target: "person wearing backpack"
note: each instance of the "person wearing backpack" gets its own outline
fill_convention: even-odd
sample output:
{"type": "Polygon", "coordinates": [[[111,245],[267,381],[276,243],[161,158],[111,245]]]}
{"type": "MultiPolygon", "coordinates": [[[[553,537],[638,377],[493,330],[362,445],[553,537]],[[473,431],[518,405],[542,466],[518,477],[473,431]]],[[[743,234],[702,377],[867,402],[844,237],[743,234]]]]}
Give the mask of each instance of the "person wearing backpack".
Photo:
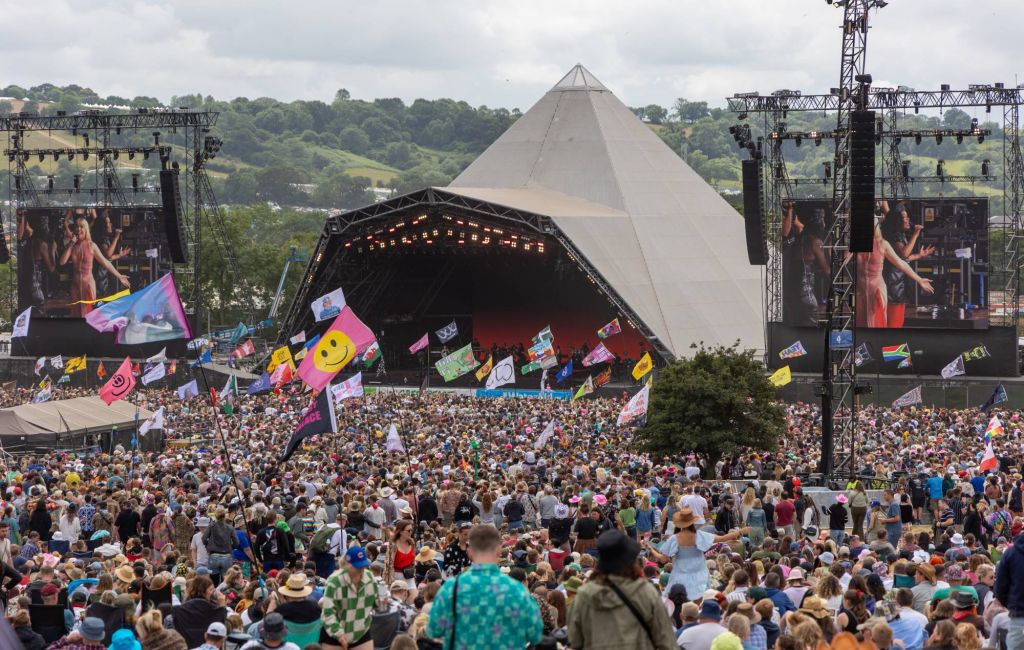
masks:
{"type": "Polygon", "coordinates": [[[339,556],[344,554],[347,548],[346,516],[344,512],[338,512],[334,523],[329,524],[323,527],[314,534],[310,541],[308,554],[309,560],[315,563],[317,576],[324,579],[330,577],[336,569],[339,556]]]}
{"type": "Polygon", "coordinates": [[[232,550],[238,546],[238,540],[233,526],[225,521],[226,513],[225,508],[217,508],[214,516],[215,520],[202,536],[202,541],[209,554],[209,565],[215,584],[219,584],[221,578],[233,564],[232,550]]]}
{"type": "Polygon", "coordinates": [[[262,529],[257,535],[254,547],[257,557],[262,563],[264,571],[269,571],[275,569],[279,570],[283,569],[289,559],[289,547],[287,533],[277,524],[273,524],[262,529]]]}
{"type": "Polygon", "coordinates": [[[503,514],[508,524],[509,531],[524,530],[525,527],[524,522],[525,509],[519,499],[510,499],[504,507],[503,514]]]}

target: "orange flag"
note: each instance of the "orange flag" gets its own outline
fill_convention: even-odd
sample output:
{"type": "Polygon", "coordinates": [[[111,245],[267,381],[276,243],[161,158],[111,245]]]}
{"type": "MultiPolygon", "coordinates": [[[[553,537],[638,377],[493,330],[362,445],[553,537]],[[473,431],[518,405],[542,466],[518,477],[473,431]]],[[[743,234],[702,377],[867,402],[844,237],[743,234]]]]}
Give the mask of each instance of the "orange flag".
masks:
{"type": "Polygon", "coordinates": [[[107,376],[107,373],[105,369],[104,365],[101,360],[97,369],[97,376],[100,380],[107,376]]]}

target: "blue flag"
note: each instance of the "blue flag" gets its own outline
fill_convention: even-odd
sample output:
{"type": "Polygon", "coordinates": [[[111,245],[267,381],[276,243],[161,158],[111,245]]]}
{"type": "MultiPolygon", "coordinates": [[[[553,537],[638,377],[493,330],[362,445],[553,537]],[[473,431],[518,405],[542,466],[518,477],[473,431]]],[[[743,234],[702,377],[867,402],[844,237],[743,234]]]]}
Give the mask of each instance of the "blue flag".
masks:
{"type": "Polygon", "coordinates": [[[190,365],[191,368],[197,368],[203,364],[212,362],[212,349],[207,349],[200,354],[196,361],[192,362],[190,365]]]}
{"type": "Polygon", "coordinates": [[[986,412],[997,404],[1003,403],[1008,401],[1007,394],[1002,384],[999,384],[990,397],[980,408],[981,412],[986,412]]]}
{"type": "Polygon", "coordinates": [[[572,375],[573,371],[573,363],[571,358],[564,367],[560,369],[555,378],[557,383],[561,383],[572,375]]]}
{"type": "Polygon", "coordinates": [[[321,335],[317,334],[311,338],[306,341],[302,346],[307,350],[312,348],[320,341],[321,335]]]}
{"type": "Polygon", "coordinates": [[[231,332],[230,341],[231,345],[236,344],[242,339],[249,335],[249,329],[247,326],[240,322],[236,328],[231,332]]]}
{"type": "Polygon", "coordinates": [[[252,395],[270,390],[272,388],[272,384],[269,373],[264,372],[260,378],[246,388],[246,395],[252,395]]]}

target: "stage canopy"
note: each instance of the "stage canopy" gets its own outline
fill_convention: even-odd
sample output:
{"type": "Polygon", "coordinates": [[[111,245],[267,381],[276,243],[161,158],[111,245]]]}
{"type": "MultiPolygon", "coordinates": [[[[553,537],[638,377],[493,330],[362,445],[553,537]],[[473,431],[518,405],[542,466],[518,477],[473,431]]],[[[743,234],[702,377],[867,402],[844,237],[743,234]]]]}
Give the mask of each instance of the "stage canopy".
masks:
{"type": "MultiPolygon", "coordinates": [[[[366,265],[344,270],[356,254],[398,254],[419,249],[438,250],[448,235],[455,255],[498,232],[493,243],[544,254],[557,247],[599,293],[664,359],[687,355],[692,342],[729,345],[738,340],[744,348],[763,349],[763,287],[758,268],[747,264],[743,218],[584,67],[577,65],[447,187],[423,189],[329,219],[281,331],[281,340],[311,325],[310,301],[340,286],[358,314],[373,301],[390,299],[388,293],[372,289],[377,277],[359,271],[366,265]],[[512,237],[502,224],[518,229],[512,237]]],[[[557,289],[562,265],[556,262],[545,279],[557,289]]],[[[388,317],[417,319],[440,309],[425,309],[388,317]]],[[[523,295],[520,311],[531,310],[530,295],[523,295]]],[[[497,269],[476,264],[476,273],[498,273],[497,269]]],[[[563,295],[579,291],[567,284],[563,295]]]]}
{"type": "MultiPolygon", "coordinates": [[[[107,406],[97,395],[63,400],[21,405],[9,408],[0,409],[0,435],[13,435],[18,432],[5,426],[9,423],[14,424],[13,417],[30,428],[24,432],[29,435],[52,433],[72,433],[110,431],[115,425],[119,428],[134,428],[136,421],[136,408],[134,404],[121,400],[107,406]]],[[[145,409],[138,409],[138,423],[145,422],[153,413],[145,409]]]]}

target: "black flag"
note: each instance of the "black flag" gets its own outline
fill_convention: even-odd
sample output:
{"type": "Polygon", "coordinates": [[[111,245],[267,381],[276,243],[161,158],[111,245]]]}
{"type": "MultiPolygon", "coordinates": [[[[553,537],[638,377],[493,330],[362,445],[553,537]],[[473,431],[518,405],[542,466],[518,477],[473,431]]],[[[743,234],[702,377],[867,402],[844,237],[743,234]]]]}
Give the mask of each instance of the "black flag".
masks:
{"type": "Polygon", "coordinates": [[[446,343],[458,336],[458,330],[456,322],[454,320],[450,323],[435,332],[438,338],[442,343],[446,343]]]}
{"type": "Polygon", "coordinates": [[[980,408],[981,412],[986,412],[997,404],[1006,402],[1008,399],[1006,392],[1002,384],[999,384],[990,397],[980,408]]]}
{"type": "Polygon", "coordinates": [[[337,431],[337,426],[332,393],[329,385],[322,390],[301,420],[288,442],[281,459],[283,461],[287,461],[302,441],[311,436],[337,431]]]}

